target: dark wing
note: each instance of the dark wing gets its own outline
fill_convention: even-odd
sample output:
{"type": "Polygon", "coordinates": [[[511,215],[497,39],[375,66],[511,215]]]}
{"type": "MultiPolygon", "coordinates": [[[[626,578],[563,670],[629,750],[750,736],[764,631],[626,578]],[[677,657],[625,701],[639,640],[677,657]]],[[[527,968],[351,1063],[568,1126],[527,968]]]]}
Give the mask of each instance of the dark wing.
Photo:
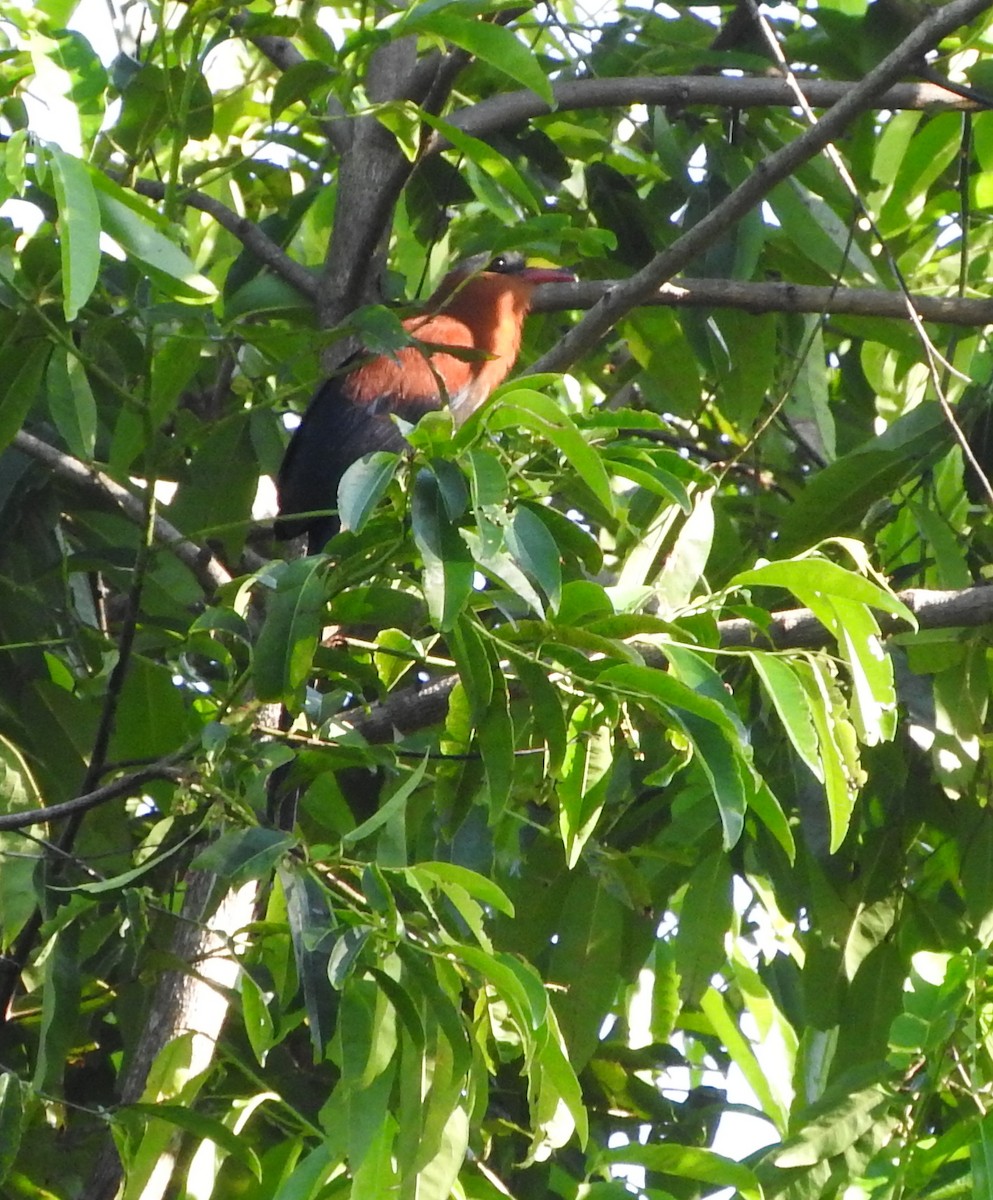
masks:
{"type": "MultiPolygon", "coordinates": [[[[275,535],[283,540],[308,532],[308,551],[316,554],[341,527],[337,515],[297,517],[293,514],[337,508],[338,485],[347,468],[363,455],[379,450],[402,451],[407,445],[388,414],[395,413],[413,425],[428,411],[441,407],[446,398],[456,405],[471,386],[477,363],[444,353],[425,354],[417,346],[408,346],[391,356],[362,357],[361,353],[345,364],[345,373],[328,380],[315,394],[287,449],[277,480],[280,514],[275,524],[275,535]]],[[[472,348],[472,332],[465,323],[440,313],[431,317],[408,318],[404,323],[408,330],[426,341],[461,348],[472,348]]]]}
{"type": "Polygon", "coordinates": [[[283,540],[308,532],[308,551],[316,554],[341,527],[337,514],[298,517],[294,514],[337,508],[339,483],[347,468],[360,457],[377,450],[403,451],[406,442],[388,415],[375,413],[349,399],[343,390],[344,379],[336,378],[326,382],[316,393],[291,439],[278,474],[279,516],[275,524],[275,535],[283,540]]]}

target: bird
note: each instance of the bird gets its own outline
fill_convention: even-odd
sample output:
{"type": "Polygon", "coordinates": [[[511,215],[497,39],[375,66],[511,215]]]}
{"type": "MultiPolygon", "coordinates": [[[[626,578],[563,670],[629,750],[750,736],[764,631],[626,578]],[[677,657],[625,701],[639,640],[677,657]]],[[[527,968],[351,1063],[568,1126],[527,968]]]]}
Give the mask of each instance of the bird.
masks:
{"type": "Polygon", "coordinates": [[[317,390],[287,447],[277,478],[279,513],[274,526],[276,537],[283,540],[308,534],[308,554],[318,554],[341,526],[336,510],[339,484],[347,468],[364,455],[379,450],[402,451],[407,445],[391,414],[413,425],[426,413],[448,405],[459,423],[476,410],[512,369],[519,351],[523,322],[530,308],[533,289],[544,282],[574,282],[576,275],[566,268],[528,266],[523,253],[509,252],[493,256],[481,253],[459,262],[445,277],[427,303],[425,311],[401,322],[414,341],[393,353],[374,356],[360,350],[317,390]]]}

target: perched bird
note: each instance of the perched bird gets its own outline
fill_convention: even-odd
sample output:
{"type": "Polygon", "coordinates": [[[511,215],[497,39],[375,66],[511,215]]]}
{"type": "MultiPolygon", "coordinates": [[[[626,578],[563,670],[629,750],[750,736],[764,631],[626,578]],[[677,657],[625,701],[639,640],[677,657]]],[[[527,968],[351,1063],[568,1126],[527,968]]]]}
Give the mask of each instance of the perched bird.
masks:
{"type": "Polygon", "coordinates": [[[278,476],[279,515],[274,529],[278,538],[291,538],[307,532],[309,553],[319,552],[340,527],[337,515],[295,515],[337,508],[338,485],[346,469],[361,456],[376,450],[402,451],[406,443],[389,414],[414,424],[425,413],[448,404],[460,420],[476,409],[511,370],[518,354],[523,323],[536,285],[547,282],[572,282],[576,276],[566,269],[529,267],[520,253],[505,253],[492,258],[484,254],[464,260],[449,273],[429,301],[425,313],[405,319],[402,324],[416,342],[392,354],[373,357],[360,351],[346,363],[341,373],[325,382],[314,396],[287,449],[278,476]],[[448,353],[444,347],[467,352],[464,356],[448,353]]]}

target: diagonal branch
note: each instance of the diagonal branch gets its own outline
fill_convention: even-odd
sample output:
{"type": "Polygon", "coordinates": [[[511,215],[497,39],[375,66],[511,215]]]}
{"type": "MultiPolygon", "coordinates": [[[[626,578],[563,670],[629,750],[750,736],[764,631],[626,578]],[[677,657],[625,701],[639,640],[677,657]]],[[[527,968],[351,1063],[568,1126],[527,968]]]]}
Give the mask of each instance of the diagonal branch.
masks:
{"type": "MultiPolygon", "coordinates": [[[[307,298],[314,299],[317,293],[317,280],[310,270],[290,256],[257,225],[207,194],[191,189],[182,189],[179,196],[180,201],[189,207],[205,212],[226,229],[265,266],[294,287],[307,298]]],[[[117,182],[152,200],[160,201],[165,198],[166,186],[158,181],[139,179],[131,182],[119,173],[108,172],[117,182]]]]}
{"type": "Polygon", "coordinates": [[[530,367],[530,373],[565,370],[596,344],[631,309],[644,302],[666,282],[762,200],[778,184],[838,137],[853,121],[875,103],[877,98],[943,37],[990,7],[989,0],[952,0],[920,22],[907,38],[843,97],[815,125],[759,163],[747,179],[710,212],[634,276],[604,296],[585,317],[551,350],[530,367]]]}
{"type": "Polygon", "coordinates": [[[176,782],[181,780],[187,772],[175,764],[175,758],[170,758],[61,803],[40,808],[0,814],[0,831],[18,830],[42,823],[59,820],[78,815],[112,800],[137,794],[150,782],[164,780],[176,782]]]}
{"type": "MultiPolygon", "coordinates": [[[[115,504],[131,520],[141,526],[146,516],[144,502],[105,473],[65,453],[27,432],[19,431],[11,443],[24,453],[44,464],[58,477],[115,504]]],[[[207,592],[212,593],[232,579],[230,573],[207,549],[196,544],[163,518],[155,515],[152,527],[154,539],[168,548],[194,575],[207,592]]]]}

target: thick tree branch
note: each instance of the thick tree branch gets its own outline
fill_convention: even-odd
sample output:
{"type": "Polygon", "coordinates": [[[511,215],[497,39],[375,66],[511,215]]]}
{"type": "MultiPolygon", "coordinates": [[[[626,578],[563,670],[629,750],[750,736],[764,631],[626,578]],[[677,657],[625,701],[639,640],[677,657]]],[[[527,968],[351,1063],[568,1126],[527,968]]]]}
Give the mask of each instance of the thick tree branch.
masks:
{"type": "MultiPolygon", "coordinates": [[[[145,507],[143,501],[96,467],[89,466],[25,431],[20,431],[14,436],[13,445],[24,453],[46,465],[56,476],[105,500],[110,500],[135,524],[142,525],[145,519],[145,507]]],[[[194,543],[163,518],[156,516],[153,523],[154,539],[170,550],[194,575],[206,591],[213,593],[217,588],[231,580],[230,572],[206,549],[194,543]]]]}
{"type": "MultiPolygon", "coordinates": [[[[760,282],[682,277],[665,284],[655,293],[641,302],[646,305],[714,309],[736,309],[757,314],[775,312],[886,317],[907,321],[909,317],[907,302],[902,293],[880,289],[817,286],[778,282],[760,282]]],[[[993,299],[912,295],[910,299],[916,312],[924,320],[961,326],[978,327],[993,323],[993,299]]],[[[612,290],[624,285],[620,282],[608,280],[544,285],[536,290],[531,311],[544,312],[590,309],[612,290]]]]}
{"type": "MultiPolygon", "coordinates": [[[[993,585],[981,585],[965,589],[941,591],[925,589],[910,589],[897,593],[898,597],[916,617],[921,629],[970,628],[993,623],[993,585]]],[[[752,622],[743,618],[724,620],[718,625],[722,647],[767,646],[784,649],[817,648],[830,642],[831,636],[809,609],[794,609],[774,613],[767,629],[760,629],[752,622]]],[[[909,631],[903,620],[889,613],[877,613],[876,618],[884,635],[909,631]]]]}
{"type": "MultiPolygon", "coordinates": [[[[769,106],[795,106],[796,100],[786,81],[775,77],[739,78],[696,75],[660,77],[631,77],[571,80],[552,84],[556,112],[597,108],[609,108],[642,104],[684,107],[707,105],[734,108],[769,106]]],[[[446,119],[462,131],[481,138],[554,111],[532,91],[519,91],[497,95],[450,114],[446,119]]],[[[887,89],[874,101],[878,107],[893,110],[979,110],[981,105],[935,83],[900,83],[887,89]]],[[[826,109],[849,95],[858,84],[850,81],[808,80],[800,78],[800,87],[811,106],[826,109]]],[[[425,153],[438,153],[451,145],[438,133],[427,142],[425,153]]]]}
{"type": "Polygon", "coordinates": [[[696,224],[634,276],[605,295],[584,318],[554,348],[531,367],[530,372],[565,370],[587,352],[631,309],[645,302],[665,283],[764,198],[778,184],[835,139],[888,88],[943,37],[990,7],[989,0],[952,0],[920,22],[908,37],[844,96],[814,126],[760,162],[746,180],[696,224]]]}
{"type": "MultiPolygon", "coordinates": [[[[397,733],[406,734],[429,727],[443,720],[447,712],[448,698],[459,679],[454,675],[435,680],[423,687],[410,687],[395,692],[384,701],[361,711],[340,714],[339,721],[371,742],[380,744],[393,741],[397,733]]],[[[745,648],[814,649],[830,643],[832,637],[809,609],[794,609],[773,613],[768,627],[763,629],[745,618],[733,618],[717,622],[721,649],[745,648]]],[[[954,591],[909,589],[896,594],[916,617],[921,629],[973,628],[993,624],[993,584],[954,591]]],[[[910,632],[904,620],[887,613],[876,613],[883,634],[910,632]]],[[[664,651],[655,646],[635,645],[650,665],[665,666],[664,651]]],[[[513,679],[509,684],[513,696],[521,686],[513,679]]]]}

